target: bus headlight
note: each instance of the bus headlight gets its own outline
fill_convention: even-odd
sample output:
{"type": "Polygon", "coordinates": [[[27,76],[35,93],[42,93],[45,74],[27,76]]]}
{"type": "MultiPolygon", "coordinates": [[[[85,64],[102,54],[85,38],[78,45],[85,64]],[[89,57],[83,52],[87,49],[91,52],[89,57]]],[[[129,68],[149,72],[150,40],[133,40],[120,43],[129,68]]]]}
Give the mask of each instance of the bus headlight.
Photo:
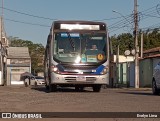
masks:
{"type": "Polygon", "coordinates": [[[58,69],[59,68],[55,67],[53,69],[54,72],[58,71],[58,69]]]}
{"type": "Polygon", "coordinates": [[[51,71],[55,73],[59,73],[59,71],[57,67],[56,66],[52,66],[52,67],[51,71]]]}
{"type": "Polygon", "coordinates": [[[82,57],[78,56],[75,61],[75,63],[79,63],[81,59],[81,58],[82,57]]]}
{"type": "Polygon", "coordinates": [[[107,67],[106,67],[102,70],[101,74],[103,75],[109,72],[109,68],[107,67]]]}

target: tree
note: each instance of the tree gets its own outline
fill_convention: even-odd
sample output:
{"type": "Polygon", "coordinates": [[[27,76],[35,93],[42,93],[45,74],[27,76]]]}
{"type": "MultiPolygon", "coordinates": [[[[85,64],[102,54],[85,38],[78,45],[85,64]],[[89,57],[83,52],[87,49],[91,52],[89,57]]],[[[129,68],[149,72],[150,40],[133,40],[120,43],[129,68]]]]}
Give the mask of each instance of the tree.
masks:
{"type": "Polygon", "coordinates": [[[134,44],[133,37],[130,33],[123,33],[117,36],[116,35],[112,36],[111,36],[110,40],[111,38],[113,50],[113,54],[116,54],[117,46],[119,43],[120,54],[124,55],[125,50],[132,50],[134,48],[134,44]]]}
{"type": "MultiPolygon", "coordinates": [[[[128,33],[123,33],[119,35],[118,36],[114,35],[110,37],[110,39],[112,42],[113,54],[116,54],[117,48],[118,43],[119,43],[120,53],[120,54],[124,55],[125,50],[130,50],[134,49],[134,38],[132,34],[128,33]]],[[[157,47],[160,47],[160,33],[159,29],[156,28],[152,30],[149,29],[144,32],[144,36],[143,39],[144,37],[143,49],[145,50],[157,47]]],[[[139,44],[139,48],[140,46],[141,32],[143,31],[140,31],[139,34],[138,38],[139,44]]]]}
{"type": "Polygon", "coordinates": [[[144,34],[144,50],[151,49],[151,48],[160,47],[160,34],[159,29],[156,28],[152,30],[147,30],[144,34]]]}
{"type": "Polygon", "coordinates": [[[116,35],[112,36],[111,35],[110,39],[112,42],[113,54],[116,55],[117,51],[118,41],[116,35]]]}

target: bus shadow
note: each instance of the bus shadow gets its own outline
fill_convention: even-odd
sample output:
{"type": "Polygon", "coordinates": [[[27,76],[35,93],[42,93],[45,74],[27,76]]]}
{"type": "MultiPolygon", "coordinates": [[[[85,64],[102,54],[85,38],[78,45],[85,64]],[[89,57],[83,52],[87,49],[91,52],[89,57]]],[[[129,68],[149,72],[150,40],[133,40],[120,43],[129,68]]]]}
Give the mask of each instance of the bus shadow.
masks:
{"type": "Polygon", "coordinates": [[[120,93],[127,94],[138,95],[142,95],[149,96],[153,96],[152,92],[117,92],[120,93]]]}
{"type": "MultiPolygon", "coordinates": [[[[58,87],[56,92],[53,92],[53,93],[64,92],[68,92],[81,93],[86,92],[84,93],[89,92],[94,92],[92,90],[88,90],[84,89],[83,91],[77,91],[73,88],[65,87],[58,87]]],[[[32,90],[36,90],[37,91],[49,93],[49,91],[44,87],[46,86],[38,86],[36,87],[31,87],[32,90]]],[[[51,92],[51,93],[52,93],[52,92],[51,92]]]]}

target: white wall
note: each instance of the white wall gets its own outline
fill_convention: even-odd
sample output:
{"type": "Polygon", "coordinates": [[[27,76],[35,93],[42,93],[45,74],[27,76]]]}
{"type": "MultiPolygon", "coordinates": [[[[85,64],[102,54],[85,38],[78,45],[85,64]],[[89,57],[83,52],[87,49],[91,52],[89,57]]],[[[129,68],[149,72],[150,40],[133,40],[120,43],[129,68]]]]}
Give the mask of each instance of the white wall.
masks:
{"type": "MultiPolygon", "coordinates": [[[[134,61],[134,56],[127,56],[119,55],[119,63],[127,62],[131,62],[134,61]]],[[[116,61],[117,55],[114,55],[114,61],[116,64],[116,61]]]]}

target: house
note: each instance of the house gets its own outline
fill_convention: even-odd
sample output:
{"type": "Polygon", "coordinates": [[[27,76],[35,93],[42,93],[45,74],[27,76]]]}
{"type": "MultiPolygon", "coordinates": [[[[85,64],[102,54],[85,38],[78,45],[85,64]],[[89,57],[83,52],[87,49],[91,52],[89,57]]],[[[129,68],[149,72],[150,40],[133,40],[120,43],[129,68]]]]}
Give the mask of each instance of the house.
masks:
{"type": "Polygon", "coordinates": [[[160,63],[160,47],[155,47],[157,48],[154,48],[146,50],[143,52],[144,58],[140,60],[140,71],[139,69],[140,77],[140,87],[151,87],[152,83],[152,79],[154,67],[158,64],[159,61],[160,63]]]}
{"type": "MultiPolygon", "coordinates": [[[[144,51],[143,54],[143,58],[139,58],[139,87],[151,87],[152,83],[152,79],[154,67],[160,62],[160,47],[156,47],[156,48],[149,49],[144,51]]],[[[119,56],[119,58],[118,65],[117,62],[115,55],[114,58],[113,62],[114,66],[114,69],[112,71],[113,78],[114,84],[117,84],[121,86],[123,85],[127,85],[127,83],[129,87],[134,87],[135,83],[135,68],[134,57],[130,57],[130,59],[126,59],[128,58],[124,56],[119,56]],[[117,66],[115,65],[117,64],[117,66]]]]}
{"type": "Polygon", "coordinates": [[[111,75],[110,80],[112,80],[112,82],[110,82],[111,87],[128,86],[126,87],[130,86],[134,86],[134,56],[129,56],[119,55],[118,57],[118,61],[117,59],[117,55],[113,55],[113,57],[111,63],[111,68],[110,73],[111,71],[110,77],[111,75]]]}
{"type": "Polygon", "coordinates": [[[7,50],[8,54],[7,59],[7,85],[19,84],[23,84],[23,82],[20,78],[22,73],[27,72],[31,72],[31,59],[29,54],[28,47],[9,47],[7,50]]]}

